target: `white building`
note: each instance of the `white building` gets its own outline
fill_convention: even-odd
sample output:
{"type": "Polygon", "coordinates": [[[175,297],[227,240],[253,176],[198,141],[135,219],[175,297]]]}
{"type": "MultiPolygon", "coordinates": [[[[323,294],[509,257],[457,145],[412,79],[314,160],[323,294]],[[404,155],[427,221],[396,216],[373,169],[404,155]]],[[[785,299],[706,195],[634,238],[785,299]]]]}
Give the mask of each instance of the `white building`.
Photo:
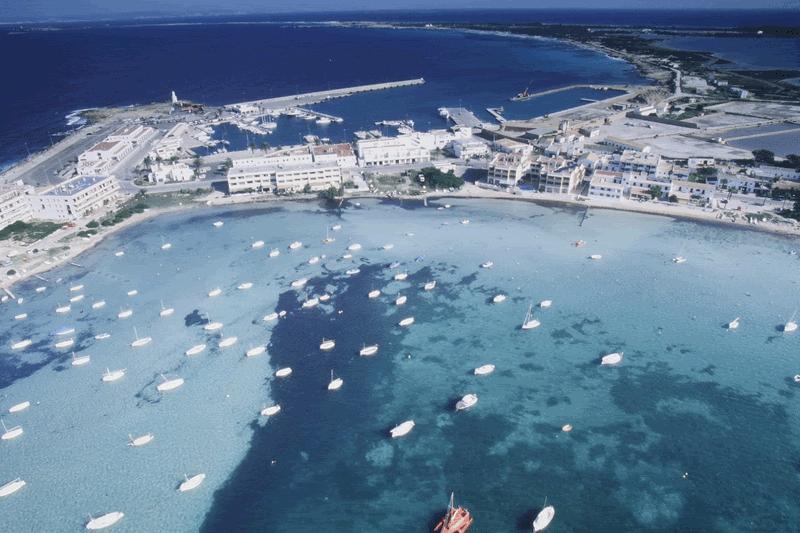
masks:
{"type": "Polygon", "coordinates": [[[682,180],[672,180],[669,191],[669,195],[677,198],[678,202],[685,203],[695,203],[705,205],[711,200],[716,189],[714,185],[703,183],[694,182],[682,180]]]}
{"type": "Polygon", "coordinates": [[[119,186],[117,180],[112,176],[79,176],[30,197],[33,217],[48,220],[70,221],[80,219],[116,202],[119,194],[119,186]]]}
{"type": "Polygon", "coordinates": [[[388,137],[373,139],[366,139],[357,141],[356,145],[359,164],[364,167],[425,163],[431,160],[430,151],[423,146],[415,138],[408,136],[401,136],[397,137],[388,137]]]}
{"type": "Polygon", "coordinates": [[[156,134],[156,130],[152,128],[140,125],[131,125],[133,126],[124,127],[116,131],[107,137],[106,137],[105,141],[112,142],[116,141],[121,142],[126,142],[134,146],[142,145],[152,138],[156,134]]]}
{"type": "Polygon", "coordinates": [[[539,177],[539,188],[540,192],[560,194],[568,194],[574,192],[576,188],[582,181],[585,174],[585,168],[579,165],[574,165],[570,166],[565,166],[549,172],[539,177]]]}
{"type": "Polygon", "coordinates": [[[314,162],[327,162],[334,161],[342,168],[353,168],[357,166],[357,159],[350,143],[343,143],[339,144],[332,144],[316,145],[311,148],[314,162]]]}
{"type": "Polygon", "coordinates": [[[174,164],[157,164],[151,167],[149,181],[153,183],[180,182],[191,181],[194,177],[194,171],[187,165],[183,163],[176,163],[174,164]]]}
{"type": "Polygon", "coordinates": [[[483,141],[475,139],[457,139],[450,143],[449,147],[455,156],[463,160],[467,160],[475,158],[484,157],[489,155],[490,149],[487,143],[483,141]]]}
{"type": "Polygon", "coordinates": [[[623,198],[624,186],[622,183],[616,181],[614,177],[604,175],[601,173],[597,173],[591,177],[588,192],[589,197],[619,200],[623,198]]]}
{"type": "Polygon", "coordinates": [[[111,141],[103,140],[78,156],[77,171],[79,175],[89,176],[90,175],[101,175],[110,173],[128,156],[134,151],[133,145],[129,143],[121,141],[111,141]]]}
{"type": "Polygon", "coordinates": [[[325,161],[316,163],[272,164],[256,166],[232,167],[228,172],[227,177],[229,192],[233,194],[243,192],[301,192],[308,186],[313,191],[323,190],[331,186],[340,186],[342,179],[342,168],[334,161],[325,161]]]}
{"type": "Polygon", "coordinates": [[[29,199],[29,195],[33,189],[29,186],[24,186],[21,181],[11,185],[0,186],[0,230],[18,221],[26,221],[32,218],[33,214],[29,199]]]}
{"type": "Polygon", "coordinates": [[[660,155],[647,151],[624,150],[619,157],[618,168],[621,172],[626,173],[646,174],[648,177],[655,178],[658,166],[661,159],[660,155]]]}
{"type": "Polygon", "coordinates": [[[526,148],[508,153],[502,152],[496,154],[489,164],[487,174],[487,182],[493,185],[505,187],[513,187],[527,174],[531,167],[533,160],[532,153],[530,148],[526,148]]]}

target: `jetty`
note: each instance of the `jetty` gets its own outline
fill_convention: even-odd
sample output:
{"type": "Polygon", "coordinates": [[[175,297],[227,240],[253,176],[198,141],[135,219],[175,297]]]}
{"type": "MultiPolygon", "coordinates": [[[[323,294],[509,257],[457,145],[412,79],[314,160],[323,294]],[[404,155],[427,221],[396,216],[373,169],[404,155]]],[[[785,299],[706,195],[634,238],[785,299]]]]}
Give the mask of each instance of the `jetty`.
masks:
{"type": "Polygon", "coordinates": [[[446,119],[450,120],[459,126],[463,126],[473,128],[482,128],[482,123],[473,112],[463,107],[444,107],[439,109],[439,114],[446,119]]]}
{"type": "Polygon", "coordinates": [[[227,105],[226,108],[256,107],[266,109],[278,109],[308,105],[332,99],[350,96],[361,93],[377,91],[421,85],[425,83],[424,78],[412,79],[356,86],[277,97],[243,102],[227,105]]]}

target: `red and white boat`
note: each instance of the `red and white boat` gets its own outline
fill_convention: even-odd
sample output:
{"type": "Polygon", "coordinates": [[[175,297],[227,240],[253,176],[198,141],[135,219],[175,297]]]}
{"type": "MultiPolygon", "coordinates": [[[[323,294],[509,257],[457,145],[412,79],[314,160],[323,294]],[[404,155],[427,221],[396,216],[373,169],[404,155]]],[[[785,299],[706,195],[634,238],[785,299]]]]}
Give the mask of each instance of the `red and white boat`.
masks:
{"type": "Polygon", "coordinates": [[[442,518],[437,524],[434,529],[434,533],[466,533],[471,526],[474,520],[467,509],[460,507],[455,507],[454,502],[454,496],[451,492],[451,497],[446,514],[442,518]]]}

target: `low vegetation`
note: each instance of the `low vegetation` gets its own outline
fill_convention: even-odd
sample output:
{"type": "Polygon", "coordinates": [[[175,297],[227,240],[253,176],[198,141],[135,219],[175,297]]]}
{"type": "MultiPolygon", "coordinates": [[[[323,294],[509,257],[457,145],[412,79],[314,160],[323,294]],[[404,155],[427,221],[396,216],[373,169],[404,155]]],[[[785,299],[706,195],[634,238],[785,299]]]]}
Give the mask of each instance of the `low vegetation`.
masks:
{"type": "Polygon", "coordinates": [[[427,167],[420,170],[414,178],[415,183],[425,186],[430,189],[445,189],[452,188],[456,189],[461,187],[465,184],[463,178],[457,176],[451,171],[445,172],[433,167],[427,167]]]}
{"type": "Polygon", "coordinates": [[[51,234],[61,227],[61,224],[50,222],[28,222],[18,221],[10,225],[0,231],[0,241],[10,239],[17,241],[32,242],[42,239],[51,234]]]}

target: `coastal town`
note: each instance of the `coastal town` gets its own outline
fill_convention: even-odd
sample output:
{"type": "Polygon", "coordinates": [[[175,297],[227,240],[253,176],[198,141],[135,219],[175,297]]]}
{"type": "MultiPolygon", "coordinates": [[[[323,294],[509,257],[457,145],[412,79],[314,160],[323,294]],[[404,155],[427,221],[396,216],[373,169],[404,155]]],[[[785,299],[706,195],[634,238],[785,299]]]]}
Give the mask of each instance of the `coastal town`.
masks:
{"type": "Polygon", "coordinates": [[[4,260],[3,284],[9,284],[60,263],[92,244],[103,230],[146,210],[142,197],[178,197],[173,204],[188,205],[256,202],[279,198],[324,196],[330,200],[365,196],[418,197],[447,194],[512,198],[639,211],[731,223],[785,233],[798,232],[796,199],[800,198],[800,162],[797,155],[778,156],[760,147],[763,140],[797,136],[800,131],[800,104],[759,98],[710,74],[680,71],[682,65],[663,62],[662,70],[672,73],[669,83],[633,86],[570,86],[529,94],[527,89],[508,99],[518,102],[583,87],[599,94],[575,107],[522,120],[504,118],[502,107],[477,110],[460,107],[440,107],[442,127],[420,132],[410,120],[383,120],[372,130],[354,132],[352,142],[334,142],[317,135],[306,135],[301,145],[277,146],[251,141],[244,149],[232,149],[214,133],[219,126],[233,127],[253,139],[268,138],[282,120],[308,121],[322,127],[345,119],[313,110],[314,104],[374,91],[404,91],[425,83],[421,78],[236,103],[214,107],[180,100],[174,92],[167,103],[95,112],[93,122],[4,172],[0,179],[0,253],[4,260]],[[44,232],[35,230],[39,223],[46,223],[44,232]]]}

